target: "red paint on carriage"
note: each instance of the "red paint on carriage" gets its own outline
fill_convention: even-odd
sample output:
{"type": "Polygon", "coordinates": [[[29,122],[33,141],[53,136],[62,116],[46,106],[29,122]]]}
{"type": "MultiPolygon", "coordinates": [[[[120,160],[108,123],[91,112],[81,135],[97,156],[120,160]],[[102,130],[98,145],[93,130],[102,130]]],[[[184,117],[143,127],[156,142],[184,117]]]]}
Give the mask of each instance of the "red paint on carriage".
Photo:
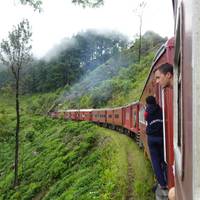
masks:
{"type": "Polygon", "coordinates": [[[94,109],[80,109],[79,112],[79,120],[84,121],[92,121],[92,110],[94,109]]]}
{"type": "Polygon", "coordinates": [[[79,111],[77,110],[68,110],[68,111],[70,115],[70,119],[73,120],[78,121],[79,119],[79,111]]]}
{"type": "Polygon", "coordinates": [[[113,124],[117,126],[122,126],[123,124],[123,117],[122,112],[123,108],[121,107],[119,108],[117,108],[113,109],[113,124]]]}
{"type": "Polygon", "coordinates": [[[123,127],[124,127],[130,131],[136,134],[139,134],[139,103],[137,102],[135,103],[133,103],[128,105],[124,107],[123,108],[123,127]]]}
{"type": "Polygon", "coordinates": [[[169,189],[170,188],[174,186],[174,179],[172,167],[174,159],[173,140],[173,106],[172,91],[169,92],[170,89],[164,89],[162,90],[160,86],[155,82],[154,74],[154,70],[158,68],[161,64],[168,63],[173,64],[174,46],[174,38],[172,38],[166,42],[166,44],[161,47],[158,52],[156,56],[152,65],[151,69],[141,96],[140,99],[141,106],[140,109],[140,135],[146,151],[149,156],[149,152],[147,142],[146,127],[144,117],[145,103],[146,97],[150,95],[155,96],[158,104],[163,108],[164,108],[163,112],[164,116],[164,136],[165,156],[167,165],[168,181],[167,180],[169,189]]]}
{"type": "Polygon", "coordinates": [[[94,122],[101,123],[106,123],[106,109],[94,109],[92,112],[92,118],[94,122]]]}
{"type": "Polygon", "coordinates": [[[107,115],[106,116],[107,124],[114,124],[114,113],[113,109],[107,109],[107,115]]]}

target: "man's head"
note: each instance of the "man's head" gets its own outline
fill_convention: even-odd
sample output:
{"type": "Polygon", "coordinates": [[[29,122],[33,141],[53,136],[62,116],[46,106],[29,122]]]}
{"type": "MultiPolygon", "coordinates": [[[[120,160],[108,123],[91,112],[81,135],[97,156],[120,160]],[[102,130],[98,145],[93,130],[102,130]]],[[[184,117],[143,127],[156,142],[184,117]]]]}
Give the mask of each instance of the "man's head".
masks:
{"type": "Polygon", "coordinates": [[[172,87],[173,83],[173,66],[170,64],[166,63],[164,64],[163,64],[158,68],[154,71],[155,75],[156,83],[159,83],[162,88],[171,87],[172,87]]]}

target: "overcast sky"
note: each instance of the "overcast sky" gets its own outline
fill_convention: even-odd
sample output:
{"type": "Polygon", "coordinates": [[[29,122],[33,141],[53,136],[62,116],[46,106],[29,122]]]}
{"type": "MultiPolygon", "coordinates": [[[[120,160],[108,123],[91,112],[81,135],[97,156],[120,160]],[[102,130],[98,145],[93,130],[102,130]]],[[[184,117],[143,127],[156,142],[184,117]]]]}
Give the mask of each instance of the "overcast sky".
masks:
{"type": "MultiPolygon", "coordinates": [[[[70,0],[43,0],[43,13],[34,12],[32,7],[26,6],[19,5],[19,0],[0,0],[0,23],[1,27],[0,36],[0,41],[8,35],[8,31],[12,30],[12,26],[18,24],[22,18],[28,18],[31,24],[33,33],[33,52],[35,56],[40,57],[46,54],[52,47],[60,42],[64,37],[70,37],[80,31],[83,31],[89,28],[101,30],[117,30],[133,39],[139,31],[139,20],[134,11],[137,7],[139,0],[105,0],[104,6],[97,8],[87,8],[83,9],[82,7],[72,4],[70,0]]],[[[148,30],[151,30],[163,36],[171,37],[173,34],[173,16],[171,0],[146,0],[147,4],[144,11],[142,33],[148,30]]]]}

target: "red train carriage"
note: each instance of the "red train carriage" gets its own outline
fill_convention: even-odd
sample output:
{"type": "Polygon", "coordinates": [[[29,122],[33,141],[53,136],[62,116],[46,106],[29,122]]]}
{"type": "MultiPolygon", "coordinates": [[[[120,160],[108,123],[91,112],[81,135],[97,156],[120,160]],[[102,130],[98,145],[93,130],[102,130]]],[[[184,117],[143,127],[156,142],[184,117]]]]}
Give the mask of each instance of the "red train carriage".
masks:
{"type": "Polygon", "coordinates": [[[133,103],[128,105],[124,107],[123,108],[123,126],[127,129],[134,133],[138,133],[139,131],[139,103],[137,102],[135,103],[133,103]]]}
{"type": "Polygon", "coordinates": [[[66,112],[70,113],[67,115],[70,115],[70,119],[73,120],[78,121],[79,119],[79,110],[69,110],[66,112]]]}
{"type": "Polygon", "coordinates": [[[108,108],[107,110],[106,108],[106,122],[107,122],[106,126],[111,129],[115,129],[114,122],[114,110],[112,108],[108,108]]]}
{"type": "Polygon", "coordinates": [[[135,103],[133,103],[132,106],[132,112],[131,110],[132,114],[132,123],[133,121],[131,128],[131,129],[134,133],[139,134],[139,102],[135,103]]]}
{"type": "Polygon", "coordinates": [[[133,125],[132,116],[132,105],[130,104],[131,105],[124,106],[123,109],[123,117],[124,121],[123,119],[123,124],[124,128],[128,129],[129,131],[133,125]]]}
{"type": "Polygon", "coordinates": [[[175,135],[174,140],[175,162],[175,178],[176,200],[200,200],[200,125],[200,48],[200,22],[199,18],[200,8],[200,0],[173,0],[175,19],[175,53],[174,76],[174,131],[175,135]]]}
{"type": "Polygon", "coordinates": [[[114,108],[113,111],[113,123],[116,127],[120,128],[118,127],[122,127],[123,123],[123,115],[122,114],[123,108],[121,107],[117,108],[114,108]]]}
{"type": "Polygon", "coordinates": [[[155,58],[153,63],[148,77],[143,91],[140,100],[140,115],[139,113],[140,119],[140,129],[141,139],[145,147],[145,151],[149,154],[148,145],[147,146],[146,128],[146,124],[144,118],[145,104],[145,100],[147,96],[151,95],[156,97],[157,101],[159,104],[163,109],[164,128],[164,132],[165,160],[167,164],[168,182],[168,187],[171,188],[174,184],[173,170],[172,167],[174,162],[173,141],[173,101],[172,96],[173,92],[172,89],[166,89],[162,90],[159,85],[156,84],[153,71],[157,68],[162,64],[165,63],[169,63],[173,64],[174,44],[174,40],[173,38],[169,40],[168,40],[165,45],[162,46],[159,50],[155,58]]]}
{"type": "Polygon", "coordinates": [[[138,135],[139,138],[139,103],[137,102],[135,103],[133,103],[128,105],[124,107],[123,108],[123,127],[126,128],[129,132],[129,133],[133,135],[134,134],[138,135]]]}
{"type": "Polygon", "coordinates": [[[84,121],[92,121],[92,110],[94,109],[80,109],[79,112],[79,120],[84,121]]]}
{"type": "Polygon", "coordinates": [[[140,107],[139,112],[139,120],[140,136],[140,143],[141,141],[143,148],[144,146],[144,153],[147,154],[148,154],[149,159],[150,157],[147,141],[146,130],[146,122],[144,118],[145,107],[144,104],[140,104],[139,107],[140,107]]]}
{"type": "Polygon", "coordinates": [[[102,124],[105,123],[106,123],[106,109],[94,109],[92,112],[92,121],[98,123],[102,124]]]}
{"type": "Polygon", "coordinates": [[[66,120],[70,119],[70,113],[68,111],[64,111],[64,119],[66,120]]]}
{"type": "Polygon", "coordinates": [[[109,108],[105,110],[107,111],[106,114],[107,124],[110,125],[108,124],[113,124],[114,120],[114,115],[113,111],[114,113],[113,109],[109,108]]]}

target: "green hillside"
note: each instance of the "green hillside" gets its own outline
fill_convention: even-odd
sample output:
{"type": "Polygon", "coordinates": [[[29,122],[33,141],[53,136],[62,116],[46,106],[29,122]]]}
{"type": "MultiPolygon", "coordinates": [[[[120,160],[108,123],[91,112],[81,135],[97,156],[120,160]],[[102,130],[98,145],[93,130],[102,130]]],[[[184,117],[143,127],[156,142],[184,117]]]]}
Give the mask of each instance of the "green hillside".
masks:
{"type": "MultiPolygon", "coordinates": [[[[20,158],[19,173],[20,185],[13,189],[13,179],[14,175],[13,171],[14,149],[14,127],[12,103],[6,100],[1,97],[0,118],[0,125],[5,134],[10,135],[6,140],[2,131],[0,135],[0,150],[1,154],[0,161],[0,200],[24,200],[37,199],[50,200],[55,199],[72,200],[89,200],[93,199],[106,200],[114,199],[112,200],[127,199],[128,194],[134,196],[134,199],[152,199],[151,187],[154,181],[150,164],[143,156],[143,153],[131,139],[116,132],[104,129],[90,123],[84,122],[77,122],[49,119],[51,118],[35,115],[28,115],[23,113],[21,121],[22,121],[20,136],[20,158]],[[9,130],[6,130],[6,126],[5,119],[9,124],[9,130]]],[[[27,99],[22,103],[26,106],[27,99]]]]}

